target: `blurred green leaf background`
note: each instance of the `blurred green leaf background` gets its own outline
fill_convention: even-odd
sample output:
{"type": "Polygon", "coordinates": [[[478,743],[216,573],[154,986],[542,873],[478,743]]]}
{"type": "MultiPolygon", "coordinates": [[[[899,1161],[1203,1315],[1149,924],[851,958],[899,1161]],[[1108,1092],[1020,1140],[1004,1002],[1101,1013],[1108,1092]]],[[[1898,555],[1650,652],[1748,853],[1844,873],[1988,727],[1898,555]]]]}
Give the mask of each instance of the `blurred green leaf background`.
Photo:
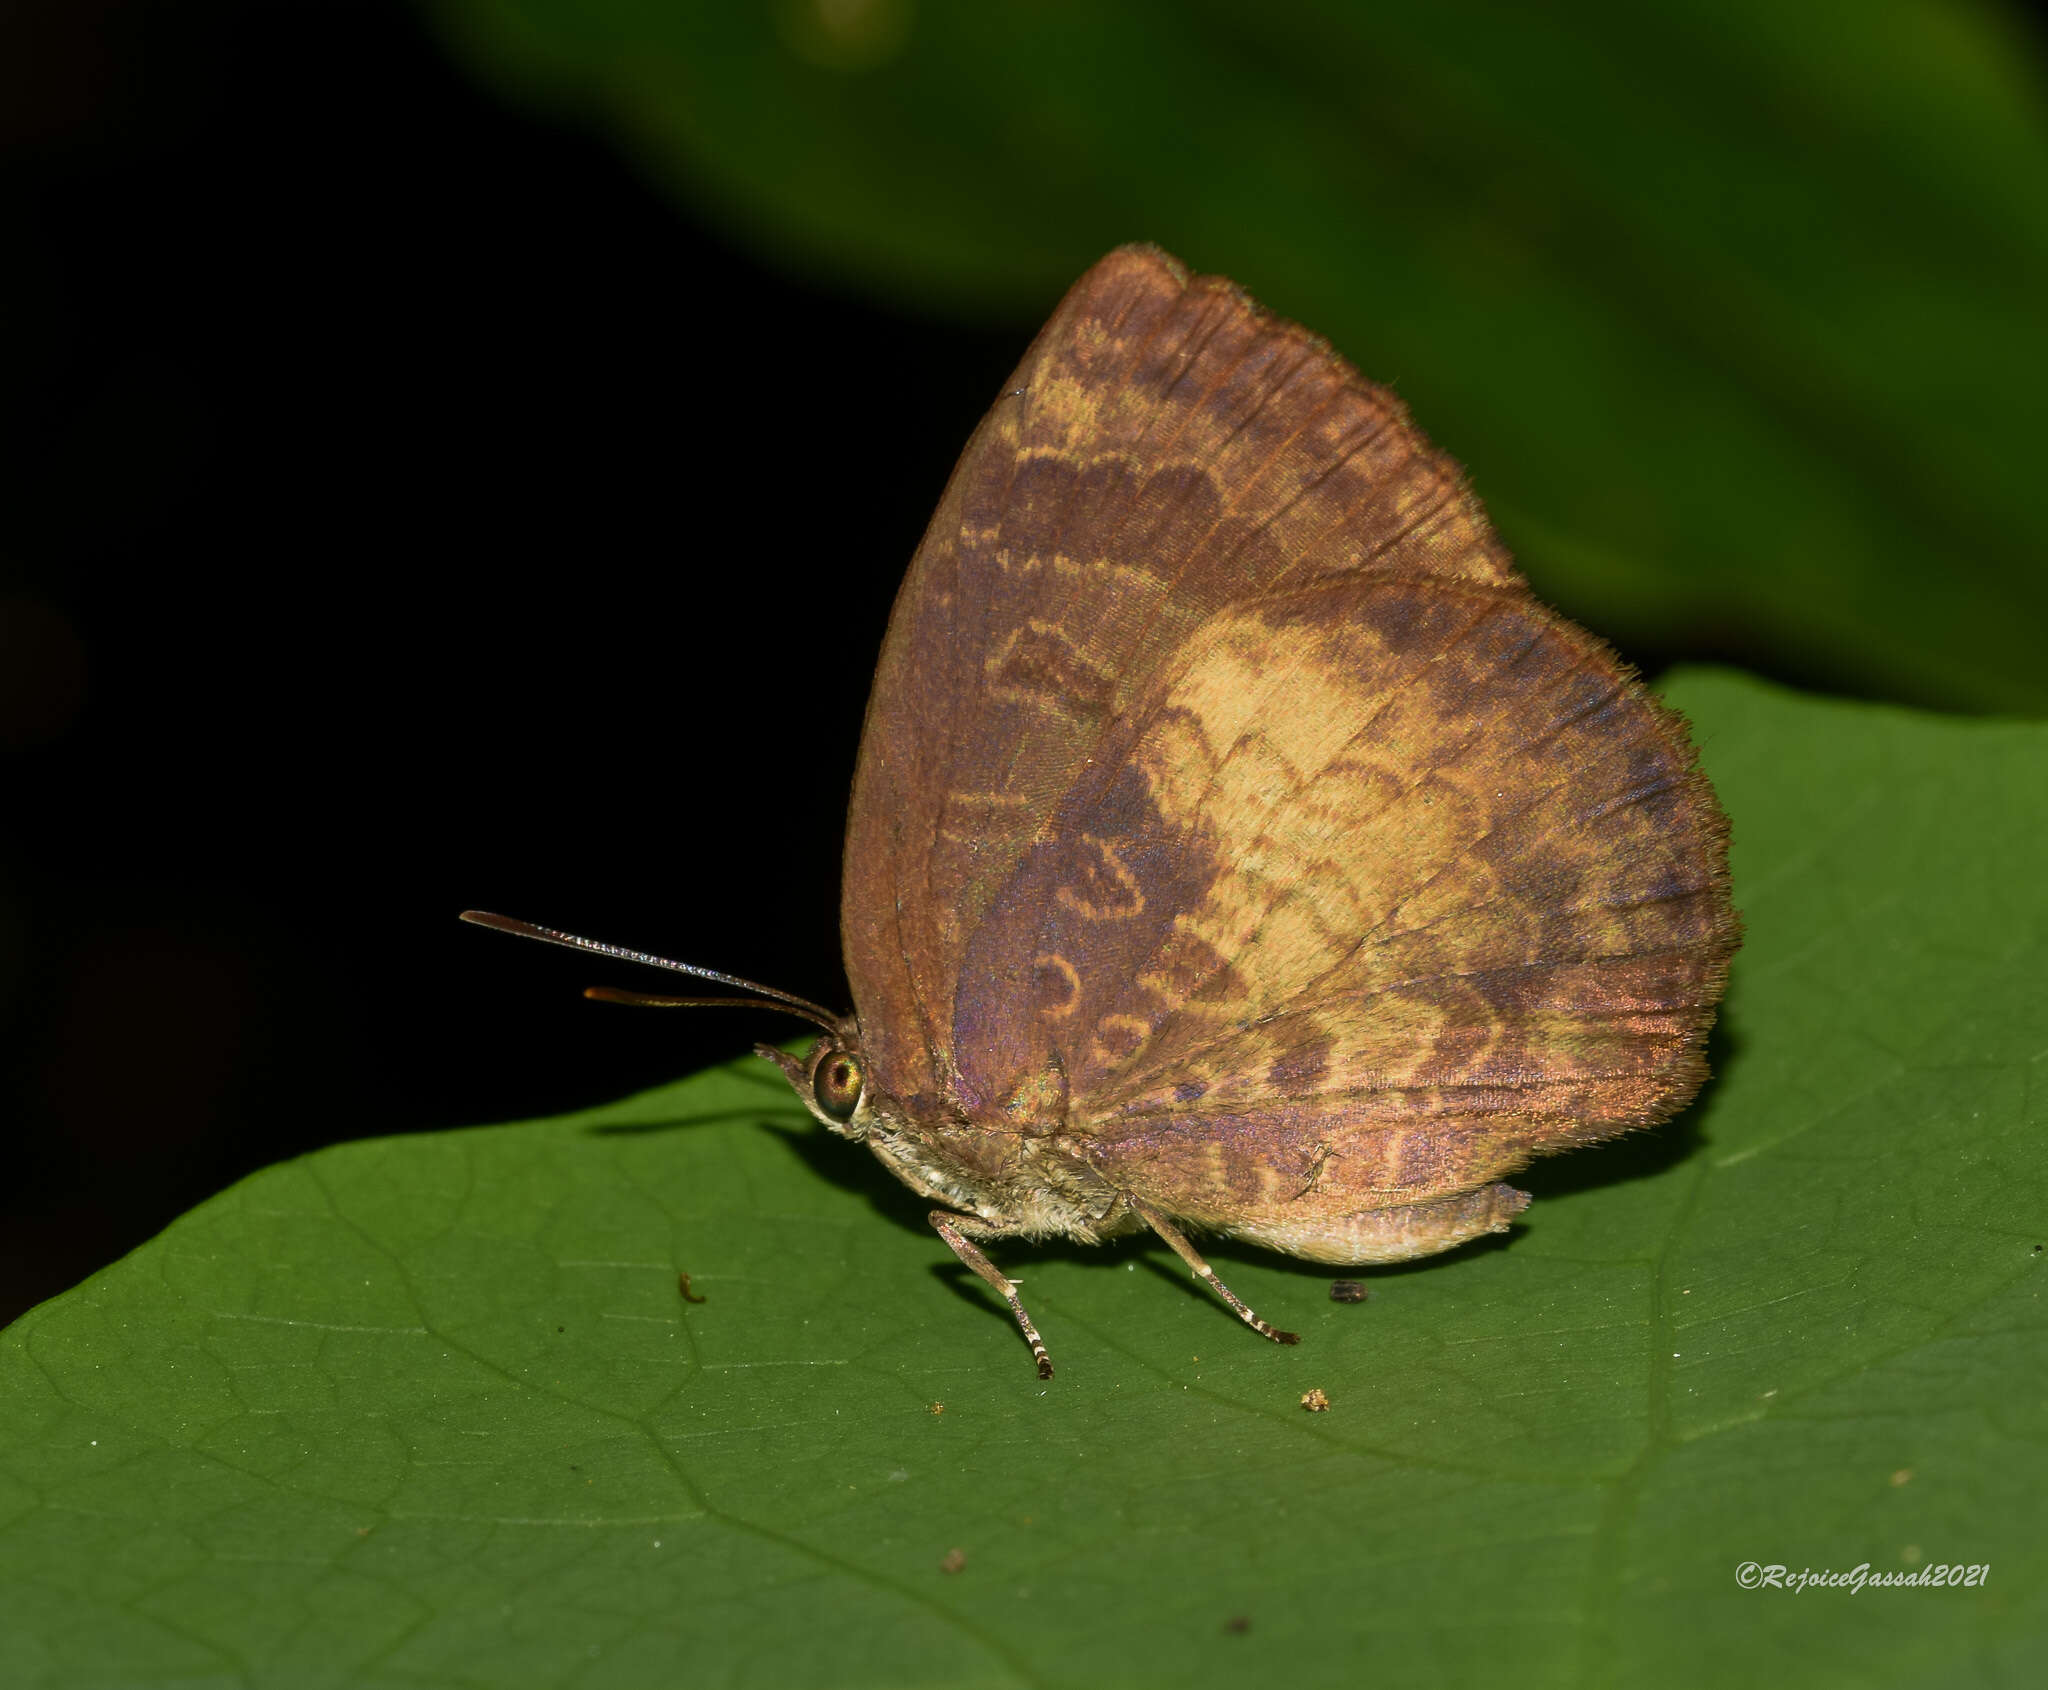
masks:
{"type": "Polygon", "coordinates": [[[1647,661],[1716,655],[1831,688],[1957,709],[2036,712],[2048,704],[2048,503],[2040,495],[2048,445],[2048,147],[2038,51],[2015,14],[1953,0],[1864,0],[1382,4],[1321,0],[813,0],[675,6],[662,0],[436,0],[449,40],[477,72],[522,99],[603,127],[700,213],[783,264],[916,307],[1031,326],[1089,262],[1116,243],[1149,238],[1323,333],[1370,376],[1397,386],[1430,434],[1462,460],[1539,591],[1647,661]]]}

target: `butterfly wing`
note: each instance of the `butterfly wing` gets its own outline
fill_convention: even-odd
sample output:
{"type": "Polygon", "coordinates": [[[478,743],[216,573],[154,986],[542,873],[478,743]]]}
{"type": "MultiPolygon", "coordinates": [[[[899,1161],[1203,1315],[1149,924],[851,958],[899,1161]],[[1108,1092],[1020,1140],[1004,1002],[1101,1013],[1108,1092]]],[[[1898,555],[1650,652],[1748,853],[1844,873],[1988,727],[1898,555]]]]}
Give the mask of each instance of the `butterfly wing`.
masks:
{"type": "Polygon", "coordinates": [[[1667,1118],[1705,1078],[1700,1050],[1737,936],[1727,891],[1724,821],[1679,723],[1600,643],[1511,586],[1364,574],[1258,598],[1214,614],[1160,673],[1029,847],[969,946],[953,1017],[960,1094],[1000,1111],[1063,1093],[1077,1151],[1122,1190],[1191,1222],[1246,1231],[1339,1260],[1364,1260],[1346,1218],[1477,1190],[1538,1154],[1667,1118]]]}
{"type": "Polygon", "coordinates": [[[994,1094],[962,1078],[961,1041],[982,1042],[987,1029],[960,1028],[956,995],[971,944],[1060,807],[1164,664],[1223,608],[1333,578],[1385,573],[1507,587],[1518,579],[1453,464],[1428,446],[1392,396],[1361,379],[1306,331],[1267,316],[1225,280],[1193,277],[1156,249],[1113,252],[1075,285],[967,447],[900,592],[878,666],[854,788],[846,847],[842,923],[848,969],[875,1083],[912,1109],[987,1114],[994,1094]]]}
{"type": "Polygon", "coordinates": [[[1725,878],[1725,823],[1679,723],[1595,640],[1539,605],[1521,584],[1455,472],[1409,425],[1399,407],[1299,329],[1267,317],[1234,289],[1136,248],[1111,255],[1075,287],[970,445],[899,597],[871,700],[848,837],[844,914],[847,958],[874,1082],[908,1108],[1002,1132],[1052,1133],[1122,1190],[1164,1212],[1336,1259],[1361,1259],[1351,1219],[1479,1190],[1532,1155],[1665,1118],[1704,1078],[1700,1050],[1737,936],[1725,878]]]}

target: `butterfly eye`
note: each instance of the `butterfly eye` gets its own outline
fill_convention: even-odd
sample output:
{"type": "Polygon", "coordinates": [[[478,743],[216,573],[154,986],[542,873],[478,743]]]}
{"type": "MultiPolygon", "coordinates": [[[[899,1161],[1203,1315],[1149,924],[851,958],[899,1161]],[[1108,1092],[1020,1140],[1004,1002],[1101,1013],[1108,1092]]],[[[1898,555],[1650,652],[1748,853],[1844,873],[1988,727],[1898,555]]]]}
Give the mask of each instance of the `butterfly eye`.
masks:
{"type": "Polygon", "coordinates": [[[864,1072],[860,1061],[851,1053],[841,1050],[831,1050],[824,1055],[814,1070],[812,1079],[814,1100],[821,1111],[832,1119],[843,1122],[853,1117],[860,1100],[864,1082],[864,1072]]]}

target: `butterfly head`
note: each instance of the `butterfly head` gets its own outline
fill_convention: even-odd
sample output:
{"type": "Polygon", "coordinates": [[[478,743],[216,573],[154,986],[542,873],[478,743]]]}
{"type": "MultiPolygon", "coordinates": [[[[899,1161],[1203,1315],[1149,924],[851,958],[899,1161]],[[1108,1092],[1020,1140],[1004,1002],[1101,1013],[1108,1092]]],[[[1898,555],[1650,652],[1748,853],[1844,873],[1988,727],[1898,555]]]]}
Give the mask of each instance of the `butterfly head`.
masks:
{"type": "Polygon", "coordinates": [[[775,1063],[783,1072],[808,1111],[828,1130],[860,1142],[879,1124],[868,1084],[868,1066],[856,1032],[844,1021],[833,1032],[815,1041],[805,1056],[795,1057],[771,1045],[756,1045],[757,1053],[775,1063]]]}

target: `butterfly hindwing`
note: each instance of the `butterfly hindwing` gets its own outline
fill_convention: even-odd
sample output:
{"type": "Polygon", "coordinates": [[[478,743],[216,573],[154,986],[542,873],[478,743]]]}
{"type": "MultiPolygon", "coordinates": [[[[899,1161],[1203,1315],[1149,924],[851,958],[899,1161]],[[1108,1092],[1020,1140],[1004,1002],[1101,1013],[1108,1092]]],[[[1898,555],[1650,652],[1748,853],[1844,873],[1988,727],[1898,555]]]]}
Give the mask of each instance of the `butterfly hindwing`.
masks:
{"type": "Polygon", "coordinates": [[[957,995],[954,1037],[963,1095],[996,1118],[1059,1096],[1081,1153],[1119,1187],[1187,1219],[1220,1227],[1272,1206],[1347,1214],[1472,1190],[1547,1150],[1665,1118],[1704,1078],[1700,1049],[1734,944],[1722,819],[1678,723],[1599,644],[1516,589],[1375,577],[1328,582],[1214,616],[1125,718],[1102,763],[1071,792],[972,940],[957,995]]]}

